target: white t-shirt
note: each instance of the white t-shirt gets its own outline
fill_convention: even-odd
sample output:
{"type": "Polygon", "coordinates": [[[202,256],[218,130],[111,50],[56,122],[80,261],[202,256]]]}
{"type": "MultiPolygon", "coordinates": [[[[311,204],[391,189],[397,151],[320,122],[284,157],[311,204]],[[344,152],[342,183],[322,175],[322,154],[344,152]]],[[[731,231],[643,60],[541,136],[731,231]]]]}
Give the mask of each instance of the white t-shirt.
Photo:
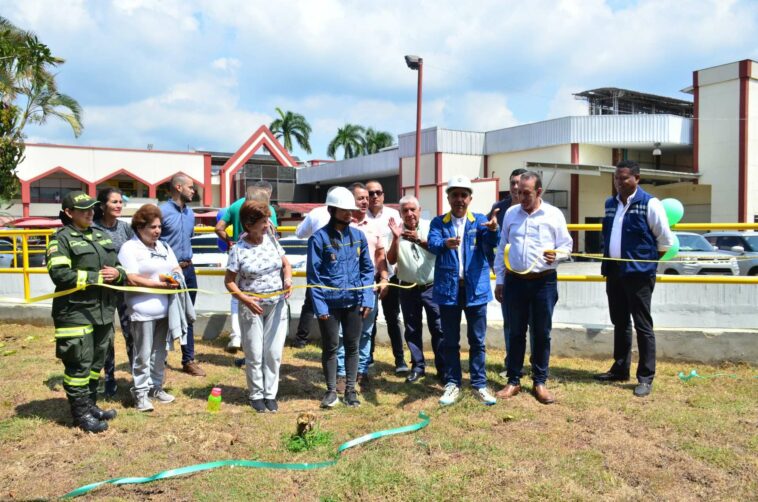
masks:
{"type": "MultiPolygon", "coordinates": [[[[283,249],[278,242],[267,234],[264,234],[262,243],[257,245],[249,243],[245,238],[246,234],[242,235],[236,245],[230,251],[226,269],[237,274],[235,282],[242,292],[267,293],[281,290],[283,286],[281,273],[282,265],[282,257],[285,253],[283,249]]],[[[278,295],[274,297],[257,299],[260,304],[276,304],[282,296],[278,295]]]]}
{"type": "MultiPolygon", "coordinates": [[[[132,239],[124,243],[119,252],[119,261],[125,270],[127,274],[137,274],[142,277],[154,280],[160,280],[160,274],[171,275],[174,269],[178,268],[178,261],[172,250],[163,241],[157,241],[154,249],[147,247],[136,234],[132,239]]],[[[134,293],[125,293],[125,299],[130,320],[135,321],[149,321],[165,318],[168,313],[168,296],[164,294],[134,293]]]]}

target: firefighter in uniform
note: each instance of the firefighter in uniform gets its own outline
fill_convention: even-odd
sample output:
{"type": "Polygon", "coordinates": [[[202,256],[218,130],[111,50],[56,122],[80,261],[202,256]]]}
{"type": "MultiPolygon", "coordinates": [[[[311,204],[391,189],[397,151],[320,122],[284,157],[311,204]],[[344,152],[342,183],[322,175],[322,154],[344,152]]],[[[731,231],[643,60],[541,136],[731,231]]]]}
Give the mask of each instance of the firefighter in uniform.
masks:
{"type": "MultiPolygon", "coordinates": [[[[53,299],[52,313],[55,329],[56,355],[63,363],[65,368],[63,385],[69,401],[75,426],[89,432],[101,432],[107,429],[106,421],[115,418],[116,410],[102,410],[96,406],[98,382],[108,349],[113,342],[113,330],[114,312],[117,305],[117,291],[102,287],[89,287],[53,299]]],[[[127,275],[118,263],[117,254],[109,235],[91,227],[95,205],[99,202],[81,191],[72,191],[64,197],[60,214],[64,227],[57,231],[47,248],[47,268],[57,292],[94,284],[123,284],[127,275]]]]}

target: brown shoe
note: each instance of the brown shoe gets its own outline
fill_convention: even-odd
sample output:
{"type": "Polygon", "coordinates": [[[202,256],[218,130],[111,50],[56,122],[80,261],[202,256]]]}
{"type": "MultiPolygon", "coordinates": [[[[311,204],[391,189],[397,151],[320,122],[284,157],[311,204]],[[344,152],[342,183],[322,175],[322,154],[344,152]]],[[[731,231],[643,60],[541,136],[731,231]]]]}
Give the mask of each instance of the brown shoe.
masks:
{"type": "Polygon", "coordinates": [[[202,369],[195,361],[192,361],[183,365],[183,371],[188,374],[192,376],[198,376],[202,377],[207,375],[202,369]]]}
{"type": "Polygon", "coordinates": [[[548,390],[544,384],[539,385],[535,385],[533,389],[533,393],[535,397],[540,403],[545,404],[551,404],[555,402],[555,399],[552,393],[548,391],[548,390]]]}
{"type": "Polygon", "coordinates": [[[520,385],[507,384],[505,387],[495,394],[497,398],[503,399],[507,399],[513,397],[518,394],[522,390],[520,385]]]}
{"type": "Polygon", "coordinates": [[[336,386],[336,392],[341,395],[344,394],[346,387],[346,377],[339,376],[337,377],[336,386]]]}

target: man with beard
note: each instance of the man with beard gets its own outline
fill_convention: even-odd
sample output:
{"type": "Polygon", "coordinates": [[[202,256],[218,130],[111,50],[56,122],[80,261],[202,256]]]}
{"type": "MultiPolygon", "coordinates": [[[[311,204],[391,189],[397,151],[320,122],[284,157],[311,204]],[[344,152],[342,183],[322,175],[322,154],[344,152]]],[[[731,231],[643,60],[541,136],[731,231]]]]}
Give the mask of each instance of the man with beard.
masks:
{"type": "MultiPolygon", "coordinates": [[[[171,198],[159,206],[163,218],[161,240],[168,243],[176,256],[183,273],[187,289],[197,290],[197,279],[192,260],[193,255],[191,241],[194,232],[195,220],[194,212],[187,204],[192,201],[195,191],[193,180],[182,173],[174,175],[171,181],[171,198]]],[[[186,344],[181,346],[183,372],[193,376],[205,376],[206,374],[195,360],[193,324],[189,324],[187,332],[186,344]]],[[[194,305],[197,292],[192,290],[189,294],[194,305]]]]}

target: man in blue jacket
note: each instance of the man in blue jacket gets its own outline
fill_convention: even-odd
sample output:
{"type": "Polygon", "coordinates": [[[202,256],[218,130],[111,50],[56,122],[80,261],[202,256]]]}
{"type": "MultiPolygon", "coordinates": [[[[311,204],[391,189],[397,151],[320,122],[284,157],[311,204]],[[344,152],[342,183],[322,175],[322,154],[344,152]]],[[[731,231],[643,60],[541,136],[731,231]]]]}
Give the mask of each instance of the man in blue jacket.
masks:
{"type": "Polygon", "coordinates": [[[490,283],[490,274],[485,245],[496,246],[498,242],[499,229],[496,210],[489,221],[483,214],[468,212],[472,197],[472,183],[466,176],[456,176],[448,183],[447,196],[451,211],[432,220],[428,236],[428,250],[437,256],[434,277],[433,299],[439,305],[443,329],[443,351],[445,363],[445,391],[439,402],[443,405],[453,404],[458,398],[462,381],[460,358],[460,327],[462,312],[466,315],[469,352],[471,384],[478,398],[486,405],[493,405],[497,401],[488,389],[485,368],[485,338],[487,325],[486,316],[487,305],[493,298],[490,283]]]}
{"type": "Polygon", "coordinates": [[[674,238],[662,203],[639,187],[640,173],[639,165],[633,161],[626,160],[618,163],[614,175],[614,185],[619,195],[607,199],[605,203],[605,216],[602,223],[602,232],[604,240],[604,256],[613,259],[638,260],[634,261],[603,260],[601,274],[606,277],[606,289],[611,320],[614,326],[614,362],[610,370],[594,377],[601,381],[627,381],[630,375],[632,340],[632,319],[636,330],[639,355],[639,361],[636,374],[638,383],[634,391],[635,396],[644,397],[650,394],[655,373],[656,359],[656,349],[651,312],[651,300],[654,287],[658,259],[674,244],[674,238]]]}
{"type": "Polygon", "coordinates": [[[327,391],[321,403],[323,408],[331,408],[337,404],[337,355],[341,327],[345,354],[346,383],[344,402],[347,406],[355,407],[360,405],[355,389],[358,369],[358,351],[362,328],[362,320],[368,317],[374,307],[375,294],[371,287],[374,281],[374,267],[369,255],[367,238],[361,230],[350,226],[353,211],[357,209],[353,194],[345,187],[338,187],[328,193],[326,203],[331,217],[328,224],[315,232],[308,240],[307,283],[311,287],[314,312],[318,319],[322,338],[322,365],[327,385],[327,391]]]}

